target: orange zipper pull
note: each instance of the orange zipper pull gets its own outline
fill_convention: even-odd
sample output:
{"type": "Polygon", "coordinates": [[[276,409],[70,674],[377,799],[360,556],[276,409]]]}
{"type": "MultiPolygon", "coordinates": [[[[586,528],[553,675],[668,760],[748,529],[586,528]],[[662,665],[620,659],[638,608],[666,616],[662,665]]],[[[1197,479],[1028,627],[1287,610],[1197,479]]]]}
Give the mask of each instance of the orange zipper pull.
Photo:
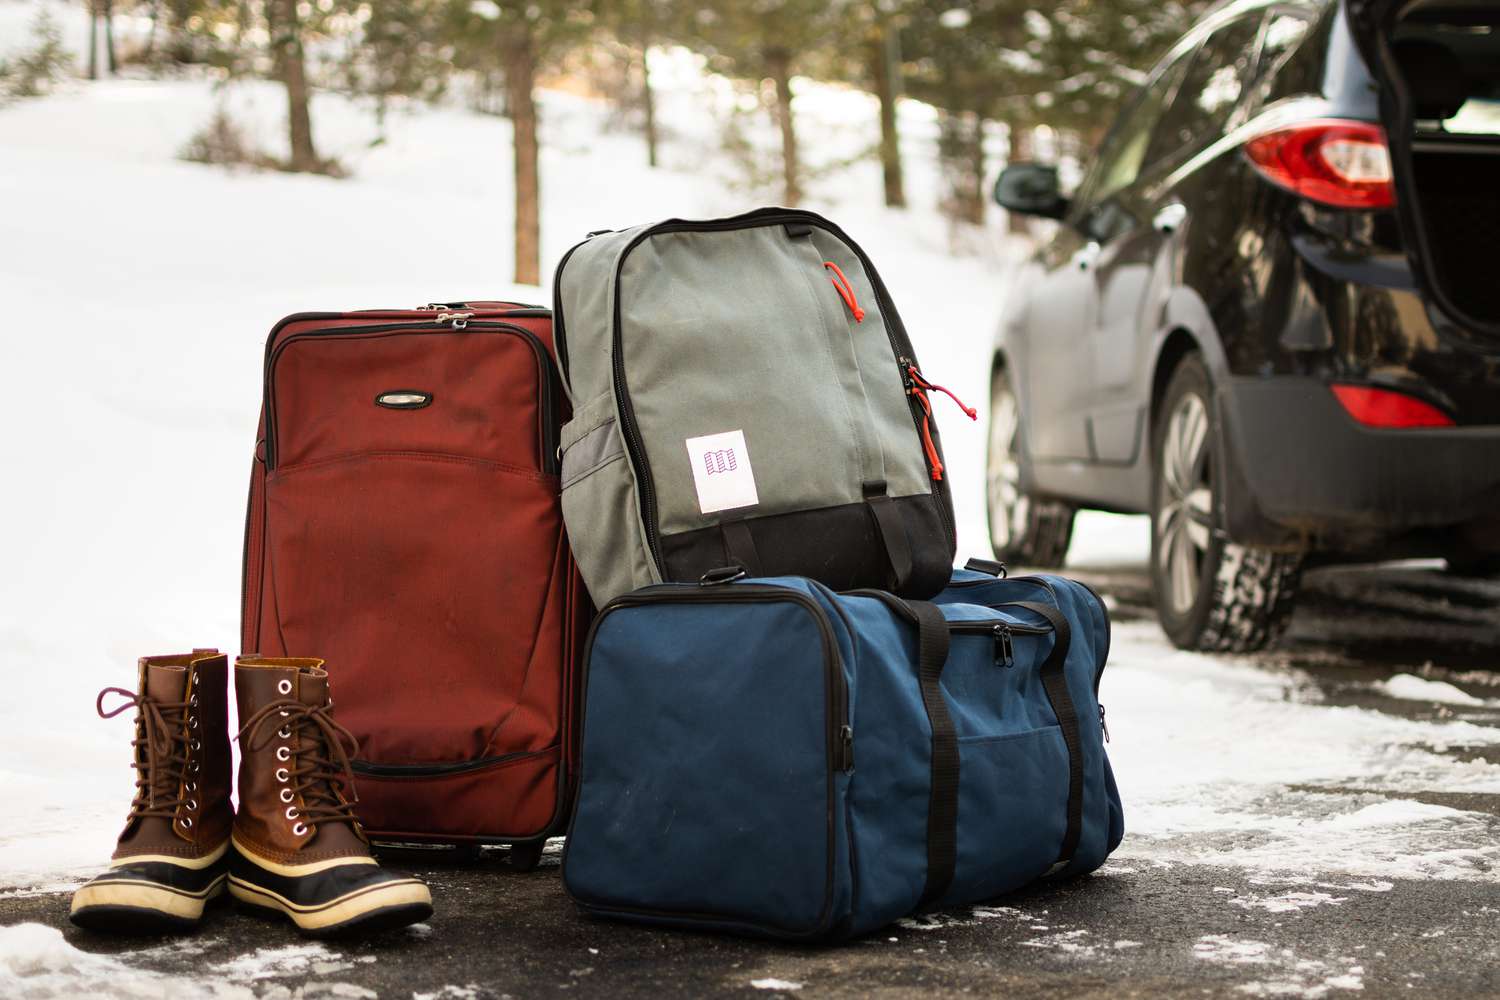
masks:
{"type": "Polygon", "coordinates": [[[921,374],[914,364],[908,363],[907,370],[913,382],[918,389],[926,391],[935,391],[943,393],[950,397],[971,420],[977,420],[977,411],[963,403],[953,392],[945,387],[931,383],[921,374]]]}
{"type": "Polygon", "coordinates": [[[919,402],[923,411],[921,427],[921,434],[924,450],[930,470],[931,477],[935,482],[943,479],[944,467],[931,434],[930,422],[931,418],[931,406],[925,392],[917,387],[908,390],[919,402]]]}
{"type": "Polygon", "coordinates": [[[865,315],[865,311],[858,305],[852,286],[838,265],[831,261],[824,261],[824,267],[832,272],[830,279],[852,315],[856,323],[861,323],[865,315]]]}

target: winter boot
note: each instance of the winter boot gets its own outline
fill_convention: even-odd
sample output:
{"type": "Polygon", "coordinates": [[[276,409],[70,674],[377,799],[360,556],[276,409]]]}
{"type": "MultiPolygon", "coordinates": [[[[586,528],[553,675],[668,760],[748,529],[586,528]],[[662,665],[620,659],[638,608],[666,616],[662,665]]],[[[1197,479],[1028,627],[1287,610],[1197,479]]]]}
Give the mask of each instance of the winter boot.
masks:
{"type": "Polygon", "coordinates": [[[224,892],[229,864],[228,852],[233,815],[230,803],[230,752],[227,725],[227,657],[209,648],[191,653],[140,658],[137,692],[111,687],[101,692],[95,706],[101,717],[111,718],[133,707],[137,710],[133,762],[137,775],[135,795],[110,868],[78,889],[72,899],[70,917],[75,924],[91,929],[149,933],[194,928],[209,900],[224,892]],[[129,701],[106,713],[103,700],[114,693],[129,701]]]}
{"type": "Polygon", "coordinates": [[[358,749],[356,739],[333,719],[328,675],[320,659],[241,656],[235,666],[237,700],[242,723],[238,813],[234,825],[230,893],[247,906],[287,915],[305,935],[322,936],[403,926],[425,919],[433,912],[429,890],[420,880],[383,871],[371,856],[369,844],[353,812],[351,757],[358,749]]]}

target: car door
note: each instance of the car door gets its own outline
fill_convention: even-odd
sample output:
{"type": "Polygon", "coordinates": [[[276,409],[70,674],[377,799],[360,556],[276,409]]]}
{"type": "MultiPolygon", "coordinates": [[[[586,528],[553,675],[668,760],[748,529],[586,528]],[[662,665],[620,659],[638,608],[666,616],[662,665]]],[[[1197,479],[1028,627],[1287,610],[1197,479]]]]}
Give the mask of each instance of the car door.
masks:
{"type": "Polygon", "coordinates": [[[1156,329],[1154,315],[1172,284],[1172,246],[1196,215],[1212,230],[1232,230],[1208,219],[1215,213],[1217,193],[1208,188],[1187,194],[1174,180],[1207,147],[1220,137],[1238,109],[1256,57],[1262,15],[1258,11],[1214,26],[1200,46],[1180,59],[1169,100],[1157,118],[1132,177],[1099,201],[1085,225],[1098,237],[1101,247],[1091,269],[1097,310],[1084,348],[1089,362],[1081,377],[1091,459],[1098,463],[1129,464],[1136,461],[1145,436],[1147,401],[1137,389],[1156,329]]]}
{"type": "Polygon", "coordinates": [[[1038,461],[1093,460],[1088,421],[1093,364],[1089,357],[1100,321],[1101,296],[1095,269],[1107,251],[1113,256],[1113,242],[1131,229],[1127,195],[1138,176],[1157,121],[1172,96],[1185,61],[1181,57],[1153,76],[1107,135],[1061,227],[1041,255],[1043,273],[1035,277],[1024,308],[1026,401],[1028,420],[1027,447],[1038,461]]]}

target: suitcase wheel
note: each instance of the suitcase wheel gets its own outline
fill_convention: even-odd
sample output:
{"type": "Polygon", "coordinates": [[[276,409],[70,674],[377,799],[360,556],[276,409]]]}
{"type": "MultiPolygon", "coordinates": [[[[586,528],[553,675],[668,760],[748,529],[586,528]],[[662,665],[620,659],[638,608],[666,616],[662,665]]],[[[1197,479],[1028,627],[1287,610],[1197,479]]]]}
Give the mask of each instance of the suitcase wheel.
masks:
{"type": "Polygon", "coordinates": [[[532,842],[512,844],[509,857],[511,867],[517,871],[528,872],[534,871],[539,866],[546,841],[538,840],[532,842]]]}

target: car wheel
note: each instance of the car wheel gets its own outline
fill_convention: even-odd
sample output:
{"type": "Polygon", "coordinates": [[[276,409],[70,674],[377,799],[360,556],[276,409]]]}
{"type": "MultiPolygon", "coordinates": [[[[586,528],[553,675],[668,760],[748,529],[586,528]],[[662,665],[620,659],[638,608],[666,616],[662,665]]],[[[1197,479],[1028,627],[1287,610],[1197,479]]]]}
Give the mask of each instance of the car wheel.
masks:
{"type": "Polygon", "coordinates": [[[987,451],[987,507],[991,544],[996,557],[1003,562],[1039,568],[1054,568],[1062,566],[1070,541],[1076,508],[1063,502],[1033,497],[1022,489],[1021,473],[1024,450],[1020,409],[1006,371],[1001,367],[992,374],[990,418],[987,451]]]}
{"type": "Polygon", "coordinates": [[[1200,358],[1190,354],[1174,372],[1153,429],[1151,577],[1161,624],[1174,644],[1185,649],[1240,652],[1260,649],[1277,638],[1286,626],[1300,578],[1301,557],[1229,542],[1222,528],[1222,499],[1214,492],[1222,481],[1209,376],[1200,358]]]}

